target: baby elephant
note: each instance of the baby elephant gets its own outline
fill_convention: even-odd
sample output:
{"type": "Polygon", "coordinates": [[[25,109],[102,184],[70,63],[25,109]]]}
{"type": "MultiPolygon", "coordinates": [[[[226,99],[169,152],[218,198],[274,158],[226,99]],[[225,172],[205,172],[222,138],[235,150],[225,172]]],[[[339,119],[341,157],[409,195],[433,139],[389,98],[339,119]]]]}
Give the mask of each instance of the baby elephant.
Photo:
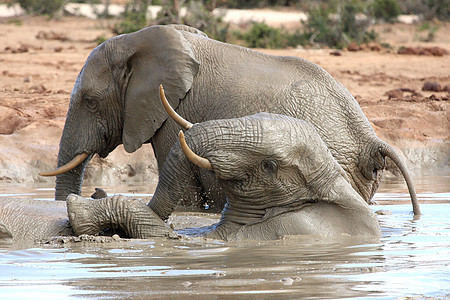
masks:
{"type": "Polygon", "coordinates": [[[227,202],[223,210],[221,220],[206,233],[207,237],[228,240],[252,239],[257,240],[277,239],[285,235],[303,235],[316,234],[333,238],[342,235],[380,237],[380,228],[376,217],[368,205],[352,187],[343,169],[335,160],[313,126],[307,122],[287,116],[265,113],[259,113],[254,115],[232,119],[214,120],[187,126],[186,137],[180,132],[180,141],[173,146],[160,173],[159,182],[153,198],[147,205],[130,197],[115,196],[93,201],[72,194],[67,199],[69,217],[75,234],[96,234],[106,227],[119,227],[132,237],[143,238],[166,235],[170,229],[163,223],[175,209],[192,178],[204,176],[204,172],[195,173],[192,163],[207,170],[208,176],[213,176],[227,197],[227,202]]]}

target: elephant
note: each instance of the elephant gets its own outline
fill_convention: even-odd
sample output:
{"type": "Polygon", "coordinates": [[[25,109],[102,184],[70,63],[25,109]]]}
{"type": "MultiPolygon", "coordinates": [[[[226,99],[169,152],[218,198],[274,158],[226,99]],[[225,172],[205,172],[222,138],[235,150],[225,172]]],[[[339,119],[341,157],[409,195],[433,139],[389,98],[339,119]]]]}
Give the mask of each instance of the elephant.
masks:
{"type": "Polygon", "coordinates": [[[207,237],[226,241],[278,239],[286,235],[318,235],[328,238],[351,236],[380,238],[380,228],[376,217],[365,200],[353,189],[346,173],[333,156],[312,125],[305,121],[286,116],[267,113],[260,113],[240,118],[207,121],[199,124],[184,123],[188,129],[184,135],[181,131],[179,141],[174,144],[161,171],[156,192],[148,204],[139,198],[116,195],[109,197],[100,189],[90,197],[105,197],[101,199],[87,199],[75,194],[69,194],[67,202],[7,199],[0,199],[0,242],[6,239],[25,240],[43,239],[57,235],[88,234],[97,235],[109,227],[122,233],[123,237],[142,238],[168,237],[173,239],[179,236],[165,222],[175,209],[191,179],[193,165],[203,169],[215,178],[226,195],[227,201],[218,224],[199,232],[207,237]]]}
{"type": "Polygon", "coordinates": [[[305,121],[286,116],[267,113],[259,113],[239,118],[206,121],[189,127],[185,135],[181,130],[179,143],[173,145],[161,170],[155,194],[147,205],[132,197],[109,197],[95,201],[71,193],[67,199],[69,219],[76,234],[96,234],[106,227],[119,228],[134,238],[150,238],[160,234],[153,224],[162,220],[166,221],[176,207],[190,182],[193,165],[204,169],[215,177],[227,200],[220,221],[203,233],[206,237],[228,241],[278,239],[286,235],[318,235],[326,237],[339,237],[343,235],[379,238],[381,233],[377,218],[367,203],[352,187],[345,171],[337,162],[313,126],[305,121]]]}
{"type": "MultiPolygon", "coordinates": [[[[136,32],[114,37],[104,42],[91,52],[76,80],[70,99],[70,103],[60,143],[56,170],[40,173],[45,176],[56,176],[55,200],[65,200],[70,193],[80,195],[85,168],[94,154],[105,157],[119,145],[123,144],[126,151],[132,153],[146,143],[151,143],[160,171],[176,138],[177,126],[168,116],[160,104],[157,93],[160,83],[168,90],[168,99],[177,112],[195,124],[216,119],[231,119],[262,112],[285,115],[303,120],[312,124],[332,155],[345,172],[353,188],[366,202],[370,202],[378,187],[387,156],[397,165],[407,184],[415,215],[421,215],[411,174],[404,160],[394,148],[377,137],[370,123],[357,102],[348,90],[321,67],[302,58],[268,55],[240,46],[219,42],[209,38],[202,31],[183,25],[155,25],[136,32]]],[[[225,196],[216,179],[208,172],[193,166],[191,180],[179,206],[209,207],[211,211],[221,211],[226,202],[225,196]]]]}
{"type": "MultiPolygon", "coordinates": [[[[69,221],[66,202],[60,201],[52,201],[9,198],[0,198],[0,246],[25,242],[32,242],[41,240],[46,241],[52,237],[61,236],[74,236],[74,232],[69,221]]],[[[145,224],[154,228],[154,232],[153,237],[163,236],[172,237],[178,237],[163,221],[158,218],[153,218],[148,220],[145,224]]],[[[117,195],[112,198],[118,198],[123,197],[122,195],[117,195]]],[[[142,205],[147,204],[141,199],[142,205]]]]}

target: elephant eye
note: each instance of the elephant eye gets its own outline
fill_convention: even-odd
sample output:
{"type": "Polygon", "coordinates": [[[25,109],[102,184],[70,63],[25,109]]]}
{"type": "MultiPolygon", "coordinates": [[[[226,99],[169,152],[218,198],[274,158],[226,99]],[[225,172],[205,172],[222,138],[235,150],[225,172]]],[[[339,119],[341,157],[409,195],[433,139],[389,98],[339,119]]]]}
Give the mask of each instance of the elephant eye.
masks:
{"type": "Polygon", "coordinates": [[[372,176],[374,180],[377,178],[380,170],[376,169],[375,168],[372,172],[372,176]]]}
{"type": "Polygon", "coordinates": [[[83,98],[85,105],[86,103],[87,108],[91,110],[92,111],[96,111],[98,106],[98,100],[92,97],[85,95],[83,98]]]}
{"type": "Polygon", "coordinates": [[[376,158],[374,161],[372,173],[372,177],[375,181],[377,179],[379,174],[384,170],[386,162],[385,163],[385,158],[384,156],[380,156],[378,160],[376,158]]]}
{"type": "Polygon", "coordinates": [[[266,159],[262,161],[261,166],[263,171],[268,174],[273,174],[277,172],[278,166],[278,165],[276,161],[272,159],[266,159]]]}

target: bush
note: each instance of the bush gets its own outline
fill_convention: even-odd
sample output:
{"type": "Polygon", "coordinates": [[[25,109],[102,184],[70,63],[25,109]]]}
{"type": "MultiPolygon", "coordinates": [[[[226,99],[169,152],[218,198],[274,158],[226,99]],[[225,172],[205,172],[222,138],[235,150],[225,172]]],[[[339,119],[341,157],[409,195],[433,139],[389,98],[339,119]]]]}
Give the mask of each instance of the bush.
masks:
{"type": "Polygon", "coordinates": [[[439,26],[430,22],[424,22],[418,26],[416,35],[416,39],[426,42],[430,42],[434,40],[436,32],[439,30],[439,26]]]}
{"type": "Polygon", "coordinates": [[[221,6],[229,8],[238,8],[240,9],[259,8],[271,6],[289,6],[292,1],[284,0],[219,0],[215,1],[207,0],[203,0],[203,2],[207,3],[212,2],[216,2],[216,6],[221,6]]]}
{"type": "Polygon", "coordinates": [[[190,2],[187,8],[187,14],[182,20],[183,23],[189,26],[194,27],[206,33],[209,37],[220,41],[225,42],[229,39],[229,25],[223,21],[223,15],[216,16],[212,11],[213,7],[210,7],[211,10],[208,10],[206,6],[200,1],[190,1],[190,2]]]}
{"type": "Polygon", "coordinates": [[[400,4],[402,9],[403,13],[410,14],[416,14],[422,16],[426,20],[432,20],[436,18],[445,21],[450,21],[450,4],[448,0],[402,0],[400,4]]]}
{"type": "Polygon", "coordinates": [[[315,44],[326,45],[332,47],[341,48],[347,45],[351,42],[361,43],[371,41],[377,38],[374,31],[368,31],[372,20],[368,16],[357,19],[357,14],[366,12],[366,8],[364,3],[360,1],[344,1],[336,4],[332,1],[328,3],[324,2],[314,5],[310,5],[308,9],[309,17],[307,21],[303,22],[304,28],[303,32],[305,39],[309,40],[309,44],[315,44]]]}
{"type": "Polygon", "coordinates": [[[123,14],[123,20],[115,24],[112,30],[114,34],[123,34],[137,31],[147,26],[148,25],[147,14],[148,4],[148,0],[133,0],[133,2],[129,3],[125,6],[125,10],[123,14]]]}
{"type": "Polygon", "coordinates": [[[397,0],[375,0],[371,5],[371,13],[375,18],[385,20],[383,21],[390,22],[394,22],[401,13],[401,9],[399,4],[397,0]]]}
{"type": "Polygon", "coordinates": [[[303,22],[304,28],[304,34],[311,44],[317,43],[332,46],[336,46],[340,44],[341,37],[340,37],[336,22],[330,18],[332,11],[328,6],[324,5],[320,5],[316,7],[310,7],[308,11],[309,16],[307,21],[303,22]]]}
{"type": "Polygon", "coordinates": [[[42,14],[46,15],[53,16],[59,11],[61,11],[66,1],[64,0],[13,0],[9,3],[13,4],[16,3],[20,5],[24,9],[26,13],[31,14],[41,15],[42,14]]]}
{"type": "Polygon", "coordinates": [[[288,42],[286,37],[283,33],[281,29],[275,28],[263,23],[258,22],[254,22],[249,30],[243,34],[237,36],[243,39],[246,43],[248,47],[257,48],[283,48],[287,46],[288,42]]]}

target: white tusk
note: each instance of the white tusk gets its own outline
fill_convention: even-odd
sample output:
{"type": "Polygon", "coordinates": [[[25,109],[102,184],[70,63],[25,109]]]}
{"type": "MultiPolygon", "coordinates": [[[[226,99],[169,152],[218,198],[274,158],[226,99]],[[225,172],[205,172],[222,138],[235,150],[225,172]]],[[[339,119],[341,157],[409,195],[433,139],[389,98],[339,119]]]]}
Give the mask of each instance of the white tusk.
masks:
{"type": "Polygon", "coordinates": [[[67,172],[71,170],[76,167],[84,161],[88,155],[87,153],[82,153],[78,155],[77,155],[73,160],[66,164],[54,170],[45,172],[39,173],[40,176],[54,176],[62,174],[67,172]]]}
{"type": "Polygon", "coordinates": [[[179,138],[180,144],[182,149],[189,161],[190,161],[197,166],[204,169],[211,170],[213,169],[211,164],[209,160],[198,155],[193,152],[189,147],[186,142],[184,135],[184,133],[180,130],[179,134],[179,138]]]}
{"type": "Polygon", "coordinates": [[[164,89],[162,85],[160,85],[159,89],[160,95],[160,99],[165,109],[168,114],[177,124],[183,128],[183,129],[188,130],[192,128],[193,124],[186,120],[177,113],[171,106],[167,100],[165,96],[164,89]]]}

